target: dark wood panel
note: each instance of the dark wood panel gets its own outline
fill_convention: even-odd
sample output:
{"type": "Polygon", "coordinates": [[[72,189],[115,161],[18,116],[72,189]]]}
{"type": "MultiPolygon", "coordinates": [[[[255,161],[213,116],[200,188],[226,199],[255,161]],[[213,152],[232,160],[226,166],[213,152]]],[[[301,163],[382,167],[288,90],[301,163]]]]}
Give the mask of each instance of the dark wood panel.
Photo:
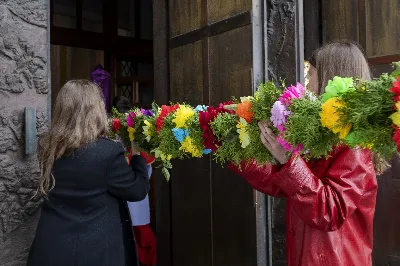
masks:
{"type": "Polygon", "coordinates": [[[398,28],[400,24],[400,17],[399,13],[400,7],[400,1],[396,0],[368,0],[366,6],[367,18],[367,54],[371,57],[382,56],[400,53],[400,31],[398,28]]]}
{"type": "Polygon", "coordinates": [[[252,10],[252,0],[234,0],[236,1],[228,0],[207,0],[208,23],[214,23],[244,12],[252,10]]]}
{"type": "Polygon", "coordinates": [[[200,104],[203,100],[203,85],[202,62],[202,42],[199,41],[194,43],[179,47],[170,50],[170,79],[171,101],[174,102],[184,102],[194,104],[200,104]]]}
{"type": "Polygon", "coordinates": [[[249,25],[244,27],[237,29],[209,38],[210,46],[210,64],[210,96],[212,104],[216,104],[220,101],[229,101],[232,95],[237,96],[252,95],[252,79],[251,75],[252,61],[252,45],[251,25],[249,25]],[[243,77],[247,75],[244,79],[243,77]]]}
{"type": "Polygon", "coordinates": [[[200,28],[184,34],[171,38],[169,42],[170,47],[173,48],[189,44],[190,43],[195,42],[199,40],[204,38],[214,36],[238,28],[251,24],[251,12],[245,12],[240,14],[226,19],[209,25],[204,25],[200,28]]]}
{"type": "MultiPolygon", "coordinates": [[[[153,1],[153,14],[154,68],[154,95],[155,101],[159,104],[167,104],[169,100],[169,62],[168,58],[169,54],[168,41],[168,6],[167,1],[153,1]]],[[[156,199],[156,225],[157,247],[157,261],[159,266],[170,266],[172,265],[171,227],[171,206],[170,195],[171,197],[170,183],[167,183],[160,170],[156,169],[153,174],[153,179],[155,179],[156,189],[155,187],[156,199]]]]}
{"type": "Polygon", "coordinates": [[[201,9],[202,3],[201,5],[202,0],[169,0],[169,13],[170,19],[169,17],[170,25],[169,29],[170,31],[170,36],[172,37],[186,33],[192,31],[201,27],[201,9]]]}
{"type": "Polygon", "coordinates": [[[309,60],[311,58],[312,54],[315,49],[319,48],[322,43],[322,37],[321,24],[322,20],[321,13],[321,8],[320,0],[305,0],[303,5],[303,9],[305,14],[304,27],[304,56],[305,60],[309,60]]]}
{"type": "Polygon", "coordinates": [[[173,266],[197,266],[212,265],[212,252],[213,246],[211,232],[211,213],[210,208],[211,204],[210,185],[210,157],[199,159],[188,159],[184,161],[175,161],[171,177],[171,194],[172,216],[172,244],[173,266]]]}
{"type": "MultiPolygon", "coordinates": [[[[400,54],[396,54],[392,55],[382,56],[376,57],[372,57],[368,59],[368,60],[371,65],[375,65],[390,64],[394,62],[400,61],[400,54]]],[[[400,49],[397,51],[400,52],[400,49]]]]}
{"type": "MultiPolygon", "coordinates": [[[[213,251],[213,265],[230,265],[234,266],[245,265],[256,265],[257,261],[256,238],[256,223],[252,188],[241,178],[219,165],[213,163],[211,172],[212,178],[212,211],[213,251]]],[[[210,100],[212,105],[216,105],[220,102],[229,100],[232,95],[237,96],[252,95],[252,78],[251,74],[252,62],[252,34],[251,25],[234,30],[209,38],[210,63],[210,100]]]]}
{"type": "Polygon", "coordinates": [[[400,259],[400,232],[399,228],[400,220],[399,204],[400,200],[400,161],[398,157],[392,161],[392,168],[382,176],[378,177],[378,190],[377,203],[374,222],[374,247],[373,258],[375,266],[399,265],[400,259]]]}
{"type": "Polygon", "coordinates": [[[324,43],[340,39],[347,39],[351,40],[358,41],[358,4],[357,0],[322,0],[323,33],[323,39],[324,43]]]}
{"type": "MultiPolygon", "coordinates": [[[[209,175],[210,169],[210,158],[204,158],[200,159],[193,159],[173,162],[174,166],[171,177],[172,239],[173,266],[185,266],[190,265],[196,266],[211,265],[212,261],[211,214],[210,179],[209,175]]],[[[197,42],[171,49],[170,52],[170,77],[171,101],[195,105],[203,103],[203,87],[204,83],[203,66],[203,41],[197,41],[197,42]]]]}
{"type": "Polygon", "coordinates": [[[153,44],[154,64],[154,91],[155,99],[156,103],[161,104],[168,103],[169,99],[169,54],[169,50],[168,41],[169,37],[168,30],[168,6],[167,1],[153,1],[153,38],[154,46],[153,44]]]}
{"type": "Polygon", "coordinates": [[[153,42],[150,40],[140,40],[118,36],[112,41],[100,33],[81,31],[66,28],[56,27],[52,27],[51,30],[50,40],[51,44],[90,49],[101,50],[108,50],[116,56],[122,55],[126,57],[142,57],[152,58],[153,54],[153,42]]]}

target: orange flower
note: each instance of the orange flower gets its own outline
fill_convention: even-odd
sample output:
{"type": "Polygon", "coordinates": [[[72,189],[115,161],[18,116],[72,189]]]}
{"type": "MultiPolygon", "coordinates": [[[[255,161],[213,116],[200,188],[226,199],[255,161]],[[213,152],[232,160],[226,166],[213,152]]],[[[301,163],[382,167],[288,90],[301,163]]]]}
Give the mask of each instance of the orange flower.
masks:
{"type": "Polygon", "coordinates": [[[253,118],[254,113],[250,110],[252,110],[252,103],[249,101],[244,101],[246,102],[238,103],[237,105],[236,114],[240,117],[246,120],[247,123],[251,123],[253,118]]]}

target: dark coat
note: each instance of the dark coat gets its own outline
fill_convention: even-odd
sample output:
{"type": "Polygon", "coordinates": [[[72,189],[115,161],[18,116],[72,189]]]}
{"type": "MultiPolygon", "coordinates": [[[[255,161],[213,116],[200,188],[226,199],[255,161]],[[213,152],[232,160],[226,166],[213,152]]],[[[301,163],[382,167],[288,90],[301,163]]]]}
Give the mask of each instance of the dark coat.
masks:
{"type": "Polygon", "coordinates": [[[35,238],[30,251],[27,266],[133,266],[138,265],[135,245],[126,201],[139,201],[144,199],[148,192],[149,186],[145,160],[140,156],[134,156],[131,160],[131,167],[127,164],[122,146],[114,141],[103,139],[99,140],[75,151],[72,155],[62,157],[55,162],[53,169],[55,180],[55,186],[43,204],[35,238]]]}

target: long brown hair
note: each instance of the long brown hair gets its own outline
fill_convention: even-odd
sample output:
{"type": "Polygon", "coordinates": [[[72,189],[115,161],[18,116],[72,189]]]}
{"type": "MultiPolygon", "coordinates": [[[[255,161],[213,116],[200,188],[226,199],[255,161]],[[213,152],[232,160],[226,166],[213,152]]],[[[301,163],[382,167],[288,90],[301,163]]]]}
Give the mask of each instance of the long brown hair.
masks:
{"type": "Polygon", "coordinates": [[[104,102],[100,88],[89,80],[71,80],[64,85],[59,92],[55,102],[53,116],[49,132],[43,136],[39,142],[39,163],[41,172],[41,176],[38,189],[39,193],[45,196],[55,186],[55,180],[52,171],[54,162],[62,156],[71,154],[75,150],[107,134],[108,130],[108,126],[107,115],[104,102]]]}
{"type": "MultiPolygon", "coordinates": [[[[332,79],[336,76],[345,77],[351,77],[366,81],[371,80],[371,72],[369,66],[362,50],[358,44],[354,42],[344,40],[342,41],[338,41],[327,44],[316,50],[310,60],[310,64],[316,68],[318,77],[318,90],[319,94],[323,94],[328,81],[332,79]]],[[[373,162],[377,173],[381,174],[390,166],[387,161],[382,158],[379,154],[373,154],[373,162]]]]}
{"type": "Polygon", "coordinates": [[[332,79],[336,76],[345,77],[351,77],[363,80],[371,80],[371,74],[369,66],[362,50],[357,43],[349,41],[337,41],[325,45],[318,49],[314,52],[310,62],[317,70],[319,90],[320,93],[323,93],[328,81],[332,79]]]}

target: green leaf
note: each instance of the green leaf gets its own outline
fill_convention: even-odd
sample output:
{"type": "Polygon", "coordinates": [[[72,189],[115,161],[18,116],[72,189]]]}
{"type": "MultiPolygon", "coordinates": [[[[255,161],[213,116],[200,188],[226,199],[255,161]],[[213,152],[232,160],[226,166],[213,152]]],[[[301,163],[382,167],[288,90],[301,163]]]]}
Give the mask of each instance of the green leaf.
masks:
{"type": "Polygon", "coordinates": [[[391,76],[395,78],[398,78],[396,77],[400,76],[400,60],[399,62],[395,62],[391,63],[393,64],[393,67],[394,65],[396,69],[392,72],[391,76]]]}

